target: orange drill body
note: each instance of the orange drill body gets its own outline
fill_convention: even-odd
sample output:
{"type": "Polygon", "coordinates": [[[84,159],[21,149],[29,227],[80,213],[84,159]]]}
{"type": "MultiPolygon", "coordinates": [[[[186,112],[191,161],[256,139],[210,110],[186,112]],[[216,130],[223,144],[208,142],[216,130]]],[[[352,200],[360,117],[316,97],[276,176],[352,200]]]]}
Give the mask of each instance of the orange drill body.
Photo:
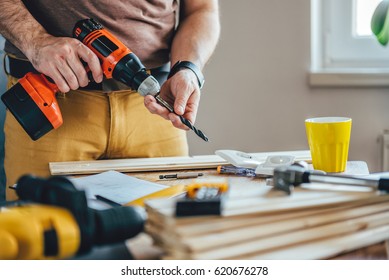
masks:
{"type": "MultiPolygon", "coordinates": [[[[104,75],[107,79],[111,79],[113,70],[118,62],[125,56],[133,52],[108,32],[104,29],[99,29],[94,31],[89,34],[83,39],[83,43],[95,53],[98,57],[102,64],[101,64],[104,75]],[[114,43],[116,46],[114,50],[108,53],[108,56],[104,56],[104,53],[97,51],[95,46],[93,44],[98,38],[105,40],[106,37],[109,43],[114,43]]],[[[73,35],[81,34],[81,31],[80,27],[76,27],[73,35]]]]}

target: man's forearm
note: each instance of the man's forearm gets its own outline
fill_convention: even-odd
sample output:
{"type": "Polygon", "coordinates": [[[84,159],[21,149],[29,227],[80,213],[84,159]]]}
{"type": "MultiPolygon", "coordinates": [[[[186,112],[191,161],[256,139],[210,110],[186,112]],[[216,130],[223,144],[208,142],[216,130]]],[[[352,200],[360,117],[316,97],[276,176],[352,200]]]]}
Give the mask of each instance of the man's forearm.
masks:
{"type": "Polygon", "coordinates": [[[174,38],[171,54],[171,60],[173,64],[179,60],[188,60],[203,68],[205,64],[208,60],[216,47],[220,32],[220,27],[217,0],[203,0],[204,5],[198,3],[202,1],[181,1],[183,8],[183,18],[180,22],[177,32],[174,38]]]}
{"type": "Polygon", "coordinates": [[[4,0],[0,2],[0,33],[24,53],[29,59],[33,59],[31,51],[35,43],[39,39],[50,35],[46,31],[35,19],[20,0],[4,0]]]}

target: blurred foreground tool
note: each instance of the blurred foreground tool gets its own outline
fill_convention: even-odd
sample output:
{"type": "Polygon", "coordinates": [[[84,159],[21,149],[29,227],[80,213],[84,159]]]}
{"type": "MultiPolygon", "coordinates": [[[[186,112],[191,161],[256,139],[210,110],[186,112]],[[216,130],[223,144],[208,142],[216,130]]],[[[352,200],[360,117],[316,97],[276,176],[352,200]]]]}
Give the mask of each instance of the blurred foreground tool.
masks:
{"type": "Polygon", "coordinates": [[[145,216],[140,209],[133,207],[119,207],[103,210],[95,210],[88,207],[85,192],[77,190],[67,178],[58,176],[47,179],[38,178],[27,175],[20,178],[17,184],[16,191],[20,198],[26,202],[18,206],[10,206],[0,213],[0,259],[60,259],[69,258],[75,255],[88,252],[93,246],[121,242],[135,236],[143,230],[144,226],[145,216]]]}
{"type": "Polygon", "coordinates": [[[176,204],[176,217],[186,216],[209,215],[221,215],[225,196],[229,188],[228,183],[224,182],[225,183],[197,183],[191,184],[186,186],[186,196],[183,198],[178,200],[176,204]]]}

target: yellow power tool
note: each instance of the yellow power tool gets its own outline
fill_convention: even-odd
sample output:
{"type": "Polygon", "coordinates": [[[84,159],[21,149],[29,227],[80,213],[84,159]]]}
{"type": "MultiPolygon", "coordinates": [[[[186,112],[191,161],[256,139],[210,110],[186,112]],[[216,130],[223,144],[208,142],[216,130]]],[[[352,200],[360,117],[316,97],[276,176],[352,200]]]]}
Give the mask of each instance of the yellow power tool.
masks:
{"type": "Polygon", "coordinates": [[[32,205],[17,206],[11,207],[0,213],[0,259],[47,259],[68,258],[74,255],[78,251],[80,244],[80,230],[76,220],[70,212],[63,208],[52,206],[30,204],[32,205]]]}
{"type": "Polygon", "coordinates": [[[88,252],[93,246],[121,242],[133,237],[143,230],[145,217],[139,209],[134,207],[116,207],[103,210],[96,210],[88,207],[85,192],[76,189],[69,179],[59,176],[46,179],[25,175],[18,180],[16,191],[21,200],[17,205],[3,208],[0,212],[0,259],[60,259],[69,258],[75,255],[88,252]]]}

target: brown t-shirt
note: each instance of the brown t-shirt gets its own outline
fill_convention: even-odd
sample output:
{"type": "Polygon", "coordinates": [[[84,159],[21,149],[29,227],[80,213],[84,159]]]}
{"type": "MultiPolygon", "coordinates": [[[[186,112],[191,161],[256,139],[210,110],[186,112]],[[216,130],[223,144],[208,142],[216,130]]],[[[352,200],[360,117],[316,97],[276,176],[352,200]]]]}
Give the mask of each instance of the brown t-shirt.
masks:
{"type": "MultiPolygon", "coordinates": [[[[43,26],[49,33],[55,36],[61,36],[72,37],[72,31],[76,22],[79,20],[87,18],[94,18],[135,53],[147,68],[153,68],[161,65],[169,61],[169,55],[176,22],[176,15],[178,7],[177,0],[83,0],[79,1],[63,0],[35,0],[33,1],[24,1],[26,6],[32,14],[43,26]]],[[[10,42],[6,42],[5,51],[14,54],[18,57],[24,57],[22,53],[14,46],[10,42]]]]}

